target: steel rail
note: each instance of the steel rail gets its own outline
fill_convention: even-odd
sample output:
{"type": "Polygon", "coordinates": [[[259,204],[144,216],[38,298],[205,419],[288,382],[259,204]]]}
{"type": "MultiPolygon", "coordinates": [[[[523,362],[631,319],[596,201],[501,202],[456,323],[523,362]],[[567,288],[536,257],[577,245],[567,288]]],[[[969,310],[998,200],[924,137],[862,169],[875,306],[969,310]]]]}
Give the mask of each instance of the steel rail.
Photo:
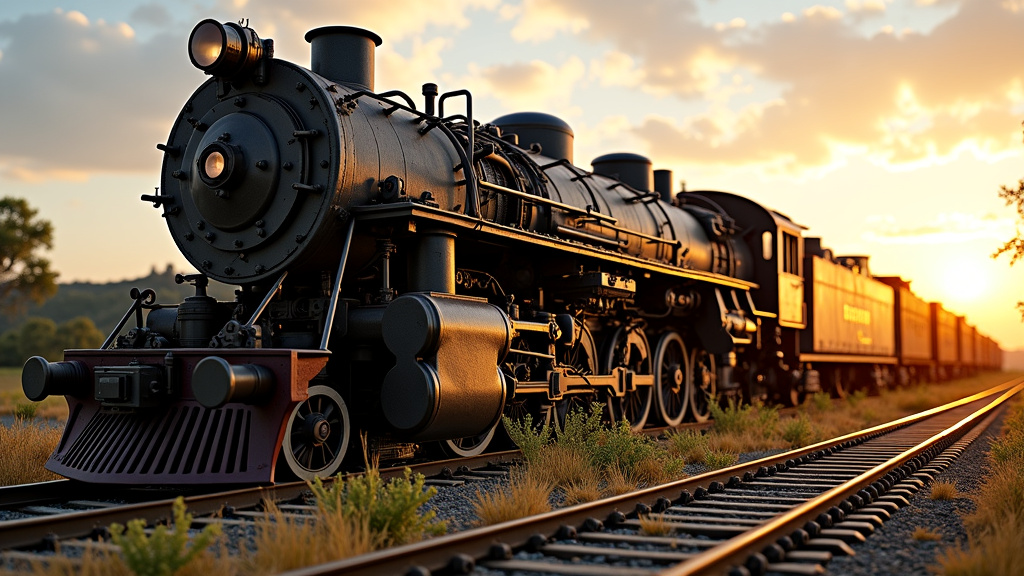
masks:
{"type": "MultiPolygon", "coordinates": [[[[159,495],[156,500],[93,510],[74,511],[59,515],[34,517],[0,522],[0,550],[36,546],[45,540],[87,537],[115,522],[122,524],[135,519],[142,519],[151,524],[171,518],[175,496],[167,498],[168,489],[161,488],[154,491],[159,495]]],[[[305,481],[299,481],[269,486],[249,487],[188,496],[182,493],[188,511],[196,516],[216,514],[228,507],[237,509],[259,505],[262,500],[284,501],[298,498],[309,490],[305,481]]],[[[70,481],[55,481],[46,483],[17,486],[10,494],[23,498],[26,504],[43,501],[54,502],[52,490],[76,490],[73,496],[64,495],[64,500],[75,500],[94,496],[93,490],[105,490],[107,486],[96,486],[70,481]],[[84,486],[89,493],[76,492],[84,486]]],[[[518,457],[519,451],[506,451],[465,458],[431,462],[407,466],[417,472],[430,477],[460,467],[482,467],[488,464],[518,457]]],[[[381,475],[386,478],[402,476],[405,466],[381,469],[381,475]]],[[[344,479],[357,475],[349,474],[344,479]]],[[[133,495],[142,493],[134,490],[133,495]]],[[[124,496],[124,486],[120,488],[124,496]]]]}
{"type": "Polygon", "coordinates": [[[466,565],[493,554],[496,542],[515,550],[526,547],[533,538],[546,538],[567,526],[600,525],[603,519],[622,510],[649,510],[652,502],[677,500],[683,491],[693,492],[718,482],[725,483],[747,471],[775,465],[805,457],[818,458],[836,446],[864,440],[991,396],[1024,387],[1024,378],[1019,378],[995,387],[923,412],[788,452],[619,496],[569,507],[536,516],[470,530],[329,563],[288,572],[289,576],[406,574],[410,569],[419,568],[429,572],[459,571],[459,564],[466,565]]]}
{"type": "Polygon", "coordinates": [[[718,574],[737,564],[737,558],[745,559],[777,541],[781,537],[792,533],[814,518],[824,509],[837,505],[882,478],[889,472],[924,454],[931,449],[964,434],[1007,400],[1024,389],[1024,383],[1018,383],[985,406],[909,450],[806,502],[744,534],[740,535],[702,553],[673,568],[661,572],[661,576],[688,576],[700,574],[718,574]]]}

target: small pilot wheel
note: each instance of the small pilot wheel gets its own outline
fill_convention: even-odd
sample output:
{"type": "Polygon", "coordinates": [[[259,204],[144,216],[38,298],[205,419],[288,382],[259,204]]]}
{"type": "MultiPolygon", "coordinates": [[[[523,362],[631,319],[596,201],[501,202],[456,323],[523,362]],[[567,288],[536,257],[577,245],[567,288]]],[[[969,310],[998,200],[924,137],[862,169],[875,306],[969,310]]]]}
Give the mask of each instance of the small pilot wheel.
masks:
{"type": "Polygon", "coordinates": [[[690,404],[691,414],[696,422],[706,422],[710,416],[710,407],[712,402],[717,402],[717,371],[714,356],[700,347],[693,349],[690,364],[692,377],[690,391],[690,404]]]}
{"type": "MultiPolygon", "coordinates": [[[[648,341],[640,328],[629,329],[625,327],[619,327],[612,336],[605,357],[605,373],[611,374],[613,369],[620,366],[633,371],[637,375],[651,375],[651,356],[648,341]]],[[[634,391],[628,392],[622,397],[609,396],[608,401],[612,418],[616,421],[626,419],[634,431],[639,431],[645,426],[652,402],[652,386],[636,386],[634,391]]]]}
{"type": "Polygon", "coordinates": [[[497,424],[480,435],[442,441],[441,446],[442,451],[446,454],[453,457],[471,457],[480,455],[488,448],[495,433],[497,424]]]}
{"type": "Polygon", "coordinates": [[[657,405],[661,418],[667,426],[679,425],[687,414],[689,399],[688,389],[691,385],[692,374],[689,368],[689,359],[686,348],[681,336],[676,331],[669,331],[662,335],[657,345],[655,356],[656,377],[655,384],[657,405]]]}
{"type": "Polygon", "coordinates": [[[328,477],[338,470],[347,450],[350,440],[350,417],[346,403],[335,390],[327,386],[310,386],[308,390],[309,397],[294,408],[289,417],[282,449],[284,458],[292,472],[300,479],[309,480],[316,476],[328,477]]]}

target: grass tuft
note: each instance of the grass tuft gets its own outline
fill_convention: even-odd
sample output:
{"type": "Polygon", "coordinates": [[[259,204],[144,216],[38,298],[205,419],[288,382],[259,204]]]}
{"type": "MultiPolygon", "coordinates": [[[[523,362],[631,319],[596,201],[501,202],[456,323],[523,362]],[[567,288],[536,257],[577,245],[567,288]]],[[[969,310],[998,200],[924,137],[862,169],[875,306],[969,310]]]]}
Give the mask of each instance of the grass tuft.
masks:
{"type": "Polygon", "coordinates": [[[975,504],[975,511],[963,518],[968,537],[967,548],[955,546],[943,551],[938,558],[942,573],[951,576],[970,576],[980,574],[1016,574],[1024,563],[1024,400],[1017,399],[1005,418],[1001,437],[993,443],[989,456],[990,472],[976,495],[972,496],[975,504]]]}
{"type": "Polygon", "coordinates": [[[912,538],[917,541],[937,541],[942,539],[942,534],[927,528],[917,526],[912,534],[912,538]]]}
{"type": "Polygon", "coordinates": [[[645,535],[654,536],[667,536],[673,533],[674,529],[671,522],[667,520],[664,515],[645,514],[638,516],[640,528],[640,532],[645,535]]]}
{"type": "Polygon", "coordinates": [[[308,518],[284,514],[272,501],[264,504],[265,515],[255,523],[254,550],[244,549],[239,563],[243,574],[273,574],[368,553],[383,546],[382,537],[371,529],[368,516],[354,517],[345,516],[339,509],[318,508],[318,513],[308,518]]]}
{"type": "Polygon", "coordinates": [[[931,488],[930,499],[933,500],[952,500],[960,497],[960,493],[958,491],[954,482],[948,482],[940,481],[934,483],[931,488]]]}
{"type": "Polygon", "coordinates": [[[521,469],[512,471],[507,489],[484,493],[476,492],[473,503],[478,525],[489,525],[543,513],[551,510],[550,499],[553,486],[550,482],[521,469]]]}
{"type": "Polygon", "coordinates": [[[705,465],[712,470],[728,467],[738,462],[738,455],[734,453],[716,450],[710,450],[705,457],[705,465]]]}

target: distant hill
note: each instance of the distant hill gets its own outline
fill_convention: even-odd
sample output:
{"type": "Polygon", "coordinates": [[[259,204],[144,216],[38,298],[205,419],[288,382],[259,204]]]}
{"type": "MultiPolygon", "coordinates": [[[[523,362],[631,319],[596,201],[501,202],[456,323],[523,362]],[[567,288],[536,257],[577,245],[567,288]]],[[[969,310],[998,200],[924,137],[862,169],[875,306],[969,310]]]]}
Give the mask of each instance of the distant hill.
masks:
{"type": "MultiPolygon", "coordinates": [[[[55,323],[60,324],[76,317],[85,316],[91,318],[98,329],[105,334],[112,330],[131,304],[130,291],[133,287],[153,289],[157,295],[157,303],[178,303],[186,297],[194,294],[194,288],[187,284],[177,285],[174,281],[175,272],[170,265],[161,273],[154,267],[150,275],[137,279],[106,283],[79,282],[59,284],[57,294],[40,306],[36,305],[30,306],[26,313],[12,318],[0,315],[0,333],[19,326],[29,317],[51,318],[55,323]]],[[[208,293],[220,300],[233,300],[235,287],[211,282],[208,293]]]]}

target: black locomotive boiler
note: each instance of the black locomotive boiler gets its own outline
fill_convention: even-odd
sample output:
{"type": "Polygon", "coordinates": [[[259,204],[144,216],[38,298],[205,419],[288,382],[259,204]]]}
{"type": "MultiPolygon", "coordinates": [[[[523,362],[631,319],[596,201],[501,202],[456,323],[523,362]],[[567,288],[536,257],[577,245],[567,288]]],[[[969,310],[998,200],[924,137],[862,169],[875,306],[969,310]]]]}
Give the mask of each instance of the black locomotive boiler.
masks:
{"type": "Polygon", "coordinates": [[[33,358],[25,366],[22,383],[29,399],[64,394],[70,409],[66,430],[46,467],[69,478],[112,483],[268,482],[333,474],[360,441],[383,458],[407,458],[432,447],[463,456],[487,449],[504,414],[559,422],[572,407],[601,401],[612,419],[627,419],[635,427],[706,419],[718,394],[793,400],[822,388],[818,370],[800,355],[800,333],[807,327],[801,226],[740,196],[718,192],[672,194],[671,175],[635,153],[597,157],[589,171],[574,165],[572,129],[548,114],[518,112],[481,124],[473,116],[472,94],[463,90],[440,94],[435,84],[423,84],[423,109],[401,91],[374,91],[375,33],[345,26],[310,30],[312,71],[273,57],[273,45],[245,25],[204,20],[192,31],[188,51],[193,64],[211,76],[185,103],[165,144],[160,193],[142,197],[158,208],[180,250],[199,272],[179,278],[195,285],[195,294],[176,305],[158,304],[152,291],[136,291],[125,318],[99,350],[68,350],[62,363],[33,358]],[[205,293],[210,280],[238,286],[234,302],[219,302],[205,293]]]}

